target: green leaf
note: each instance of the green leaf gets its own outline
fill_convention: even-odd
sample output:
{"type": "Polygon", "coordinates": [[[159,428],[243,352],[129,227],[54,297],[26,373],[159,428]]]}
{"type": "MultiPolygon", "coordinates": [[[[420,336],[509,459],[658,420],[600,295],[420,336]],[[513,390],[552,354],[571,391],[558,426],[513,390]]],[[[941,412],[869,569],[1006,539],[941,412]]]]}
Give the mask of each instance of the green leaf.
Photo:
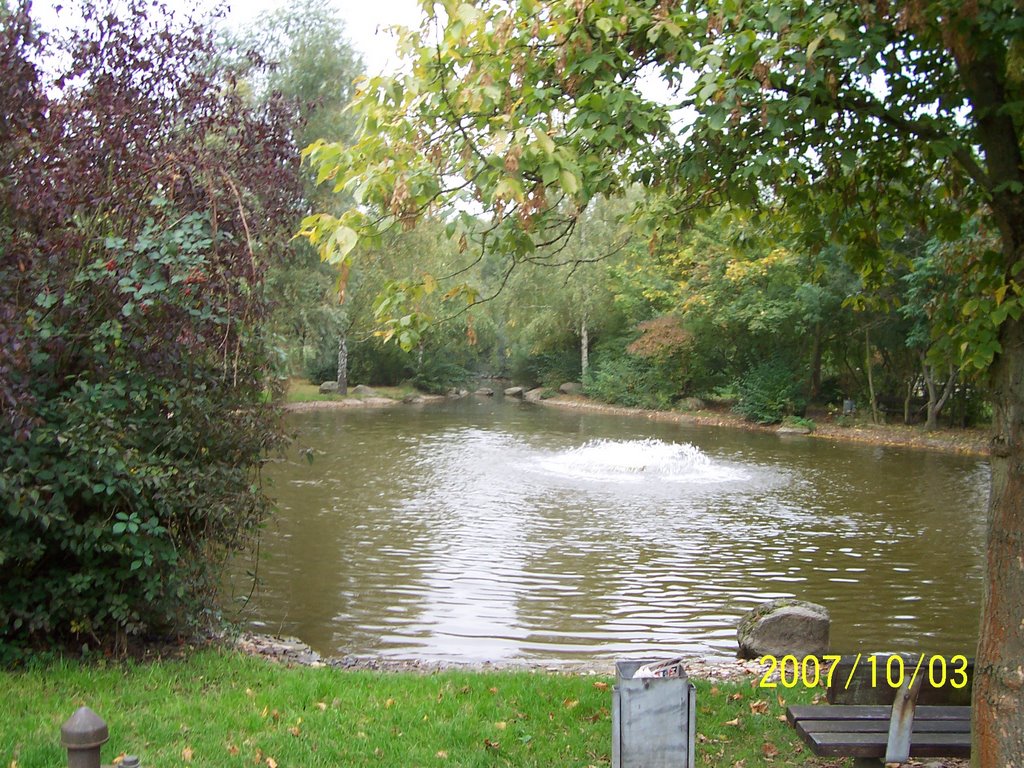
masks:
{"type": "Polygon", "coordinates": [[[580,188],[578,179],[573,172],[567,169],[562,169],[559,176],[561,185],[564,191],[570,195],[576,195],[579,191],[580,188]]]}

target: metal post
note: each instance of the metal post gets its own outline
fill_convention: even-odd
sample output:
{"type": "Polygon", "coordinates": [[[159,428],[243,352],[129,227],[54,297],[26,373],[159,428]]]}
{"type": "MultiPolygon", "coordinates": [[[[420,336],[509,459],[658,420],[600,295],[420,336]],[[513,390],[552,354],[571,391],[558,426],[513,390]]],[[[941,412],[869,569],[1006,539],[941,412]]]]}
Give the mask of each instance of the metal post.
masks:
{"type": "Polygon", "coordinates": [[[100,768],[100,748],[109,738],[108,726],[97,714],[87,707],[80,707],[61,727],[61,743],[68,751],[68,768],[100,768]]]}
{"type": "Polygon", "coordinates": [[[137,756],[131,755],[126,755],[120,764],[121,768],[140,768],[140,760],[137,756]]]}

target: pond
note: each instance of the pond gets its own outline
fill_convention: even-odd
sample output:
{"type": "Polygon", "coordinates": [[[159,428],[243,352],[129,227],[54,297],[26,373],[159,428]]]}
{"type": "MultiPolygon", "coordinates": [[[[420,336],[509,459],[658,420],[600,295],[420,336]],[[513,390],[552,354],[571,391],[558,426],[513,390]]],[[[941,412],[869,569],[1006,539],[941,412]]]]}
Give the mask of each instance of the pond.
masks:
{"type": "Polygon", "coordinates": [[[247,610],[252,630],[297,636],[325,655],[372,655],[442,661],[561,661],[670,655],[735,656],[735,624],[742,614],[765,599],[792,596],[827,605],[833,617],[832,648],[838,652],[905,650],[974,655],[982,583],[985,509],[989,472],[986,460],[915,450],[847,444],[799,436],[655,422],[643,418],[578,412],[517,401],[472,397],[438,405],[305,411],[287,417],[299,436],[294,453],[268,470],[280,510],[263,534],[257,568],[260,582],[247,610]],[[314,462],[304,460],[301,448],[313,449],[314,462]]]}

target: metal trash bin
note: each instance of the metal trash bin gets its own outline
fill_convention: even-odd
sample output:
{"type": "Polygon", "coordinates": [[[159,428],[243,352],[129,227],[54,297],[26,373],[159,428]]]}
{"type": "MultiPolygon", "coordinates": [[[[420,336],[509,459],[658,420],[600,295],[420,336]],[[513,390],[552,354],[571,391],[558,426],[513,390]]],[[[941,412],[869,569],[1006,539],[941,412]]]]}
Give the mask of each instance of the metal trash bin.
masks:
{"type": "Polygon", "coordinates": [[[695,688],[684,673],[676,677],[633,678],[639,667],[658,662],[654,660],[631,660],[616,662],[616,684],[613,689],[612,702],[612,768],[695,768],[696,714],[695,688]]]}

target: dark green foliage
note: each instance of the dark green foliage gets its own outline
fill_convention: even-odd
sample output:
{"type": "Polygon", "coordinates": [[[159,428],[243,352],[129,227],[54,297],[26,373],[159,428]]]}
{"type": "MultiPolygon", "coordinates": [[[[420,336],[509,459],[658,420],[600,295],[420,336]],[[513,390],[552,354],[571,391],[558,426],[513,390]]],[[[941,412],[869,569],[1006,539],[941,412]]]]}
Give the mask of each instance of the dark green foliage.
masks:
{"type": "Polygon", "coordinates": [[[455,362],[447,361],[442,354],[435,354],[428,357],[425,355],[423,364],[411,380],[416,388],[428,393],[443,394],[453,388],[459,388],[467,384],[472,379],[472,373],[464,367],[455,362]]]}
{"type": "MultiPolygon", "coordinates": [[[[395,344],[385,343],[376,338],[349,342],[348,373],[349,383],[386,386],[395,386],[413,376],[413,357],[395,344]]],[[[337,337],[324,336],[316,354],[308,360],[305,367],[305,376],[313,384],[337,380],[337,337]]]]}
{"type": "Polygon", "coordinates": [[[579,381],[581,361],[578,347],[568,347],[539,353],[519,355],[512,359],[511,378],[516,382],[530,387],[541,386],[556,388],[566,382],[579,381]]]}
{"type": "Polygon", "coordinates": [[[794,374],[794,368],[784,363],[776,361],[759,365],[752,369],[737,381],[738,401],[734,409],[749,420],[764,424],[779,423],[787,416],[801,414],[806,404],[801,393],[801,387],[794,374]]]}
{"type": "Polygon", "coordinates": [[[669,409],[678,394],[678,381],[673,379],[670,369],[655,359],[619,353],[615,354],[603,354],[595,360],[590,373],[584,382],[585,392],[591,396],[607,402],[628,406],[656,409],[669,409]]]}
{"type": "MultiPolygon", "coordinates": [[[[267,309],[262,299],[263,275],[290,218],[297,166],[280,113],[246,108],[210,64],[213,48],[203,28],[151,17],[150,5],[131,1],[117,14],[83,4],[84,25],[46,55],[71,67],[66,80],[23,84],[45,102],[45,109],[26,109],[0,134],[0,220],[5,242],[0,255],[0,318],[15,354],[0,358],[6,377],[20,388],[13,406],[0,410],[0,656],[9,661],[25,643],[124,642],[128,635],[189,628],[216,612],[214,595],[224,557],[244,544],[270,508],[259,486],[259,463],[281,442],[279,419],[268,395],[275,388],[269,349],[258,329],[267,309]]],[[[0,81],[25,73],[9,64],[24,52],[26,11],[0,18],[0,81]]]]}

